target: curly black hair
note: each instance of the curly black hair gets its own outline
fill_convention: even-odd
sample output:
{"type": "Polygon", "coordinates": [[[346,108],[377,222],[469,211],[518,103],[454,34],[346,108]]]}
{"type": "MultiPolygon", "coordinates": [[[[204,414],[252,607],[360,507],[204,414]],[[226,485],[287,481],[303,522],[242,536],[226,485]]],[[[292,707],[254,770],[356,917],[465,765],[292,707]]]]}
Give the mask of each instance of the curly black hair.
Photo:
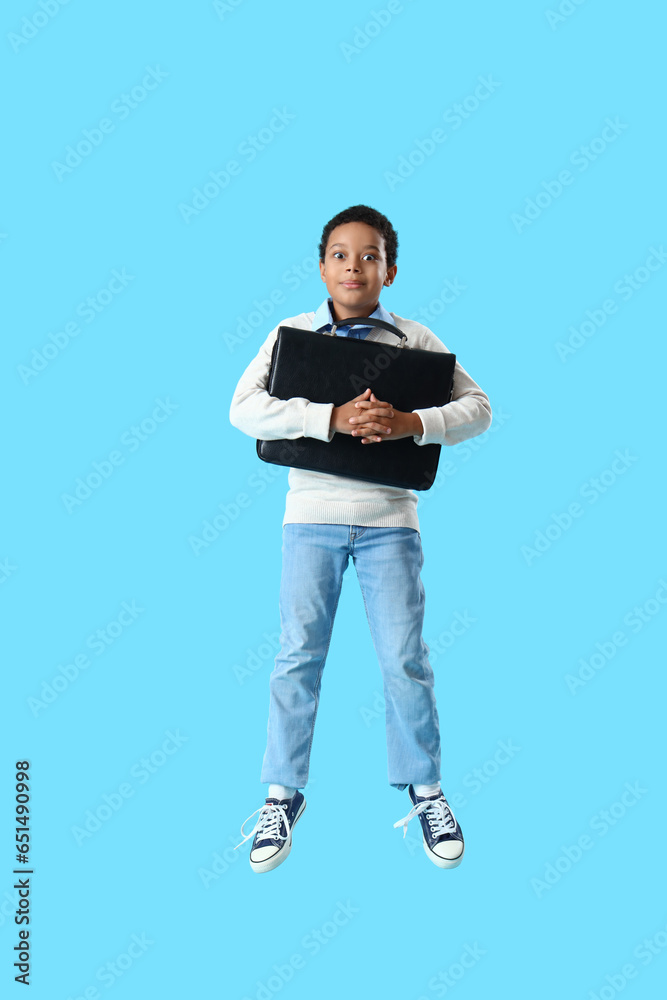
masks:
{"type": "Polygon", "coordinates": [[[319,246],[319,255],[320,261],[324,261],[329,237],[333,229],[340,225],[351,222],[362,222],[376,229],[384,239],[388,269],[396,263],[398,248],[398,236],[391,223],[385,215],[366,205],[360,204],[348,208],[340,212],[327,222],[323,230],[319,246]]]}

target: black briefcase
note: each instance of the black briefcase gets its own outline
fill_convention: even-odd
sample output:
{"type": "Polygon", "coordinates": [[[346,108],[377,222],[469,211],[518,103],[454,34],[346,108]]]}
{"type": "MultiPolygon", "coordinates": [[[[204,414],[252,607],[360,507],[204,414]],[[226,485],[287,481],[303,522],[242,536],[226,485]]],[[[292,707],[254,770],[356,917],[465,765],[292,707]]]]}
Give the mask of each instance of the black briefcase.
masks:
{"type": "MultiPolygon", "coordinates": [[[[371,388],[379,400],[390,401],[396,409],[409,412],[415,409],[444,405],[452,399],[456,356],[452,353],[410,348],[405,334],[394,325],[381,320],[355,316],[333,324],[331,334],[280,326],[273,348],[267,390],[270,395],[283,399],[303,397],[313,402],[331,403],[340,406],[371,388]],[[338,325],[363,324],[386,328],[400,339],[399,345],[338,336],[335,332],[338,325]]],[[[435,480],[441,449],[439,444],[417,445],[412,436],[365,445],[357,437],[337,432],[329,443],[305,436],[295,439],[257,440],[257,454],[264,462],[337,475],[413,490],[428,490],[435,480]]]]}

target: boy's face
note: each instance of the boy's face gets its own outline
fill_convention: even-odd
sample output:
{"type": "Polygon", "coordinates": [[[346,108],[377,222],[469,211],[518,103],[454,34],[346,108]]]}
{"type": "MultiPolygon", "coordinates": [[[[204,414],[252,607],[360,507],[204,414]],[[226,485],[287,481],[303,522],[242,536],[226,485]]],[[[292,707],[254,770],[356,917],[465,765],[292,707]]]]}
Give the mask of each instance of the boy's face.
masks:
{"type": "Polygon", "coordinates": [[[320,273],[332,299],[334,318],[339,320],[355,316],[369,316],[377,307],[382,288],[390,286],[394,280],[397,270],[397,265],[387,268],[384,239],[380,233],[369,225],[359,222],[351,222],[335,227],[329,236],[324,261],[320,261],[320,273]]]}

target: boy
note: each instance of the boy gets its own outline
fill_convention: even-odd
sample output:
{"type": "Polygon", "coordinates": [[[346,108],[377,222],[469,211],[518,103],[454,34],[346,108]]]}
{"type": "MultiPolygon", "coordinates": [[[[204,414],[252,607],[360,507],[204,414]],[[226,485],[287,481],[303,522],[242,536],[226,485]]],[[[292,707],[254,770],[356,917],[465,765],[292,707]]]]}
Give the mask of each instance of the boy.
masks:
{"type": "MultiPolygon", "coordinates": [[[[268,738],[260,782],[269,784],[267,800],[242,824],[243,843],[255,834],[249,858],[252,870],[265,873],[281,864],[291,851],[293,828],[307,805],[301,791],[307,780],[320,688],[344,574],[350,554],[355,565],[384,682],[389,783],[400,790],[407,788],[413,809],[393,826],[399,827],[419,815],[427,857],[440,868],[457,867],[464,854],[462,831],[440,788],[440,734],[432,671],[422,633],[425,596],[420,574],[423,560],[415,491],[290,467],[283,527],[282,572],[280,589],[281,645],[270,679],[268,738]],[[259,812],[254,830],[244,835],[243,826],[259,812]]],[[[408,347],[447,352],[447,348],[426,326],[386,311],[378,301],[382,288],[391,286],[396,276],[397,235],[387,217],[367,206],[358,204],[337,214],[324,227],[319,249],[321,275],[329,294],[316,311],[285,319],[273,329],[239,381],[230,406],[230,423],[257,439],[294,439],[305,435],[329,443],[336,432],[360,437],[359,446],[391,448],[393,441],[410,435],[417,444],[453,445],[484,432],[492,422],[489,398],[457,362],[452,400],[444,406],[405,412],[394,409],[390,401],[378,400],[370,388],[342,405],[312,402],[299,396],[283,401],[266,392],[272,349],[280,324],[321,333],[346,318],[368,316],[368,325],[339,326],[336,334],[396,344],[396,336],[372,323],[375,318],[390,322],[408,335],[408,347]]]]}

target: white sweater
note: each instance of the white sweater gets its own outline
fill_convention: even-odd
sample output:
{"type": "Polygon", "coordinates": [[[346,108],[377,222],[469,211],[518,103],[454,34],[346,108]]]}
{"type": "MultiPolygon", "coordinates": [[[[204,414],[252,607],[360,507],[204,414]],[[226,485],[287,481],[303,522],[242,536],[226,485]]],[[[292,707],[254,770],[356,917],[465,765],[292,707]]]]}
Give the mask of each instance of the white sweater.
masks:
{"type": "MultiPolygon", "coordinates": [[[[290,468],[283,523],[323,523],[368,526],[403,526],[420,530],[417,510],[418,494],[414,491],[341,476],[290,468]]],[[[285,400],[269,395],[267,388],[272,351],[280,325],[310,330],[315,313],[311,311],[284,319],[272,330],[242,375],[232,398],[229,415],[232,425],[251,437],[264,440],[293,439],[306,436],[329,442],[335,434],[329,427],[334,404],[313,402],[300,396],[285,400]]],[[[483,433],[491,424],[492,416],[489,398],[456,361],[454,377],[454,392],[451,401],[443,406],[417,409],[425,432],[412,438],[418,445],[435,444],[451,446],[483,433]]],[[[395,325],[408,336],[408,347],[451,353],[435,334],[423,324],[391,313],[395,325]]],[[[367,333],[366,340],[398,344],[396,336],[381,327],[375,327],[367,333]]],[[[391,442],[383,442],[362,447],[391,447],[391,442]]]]}

